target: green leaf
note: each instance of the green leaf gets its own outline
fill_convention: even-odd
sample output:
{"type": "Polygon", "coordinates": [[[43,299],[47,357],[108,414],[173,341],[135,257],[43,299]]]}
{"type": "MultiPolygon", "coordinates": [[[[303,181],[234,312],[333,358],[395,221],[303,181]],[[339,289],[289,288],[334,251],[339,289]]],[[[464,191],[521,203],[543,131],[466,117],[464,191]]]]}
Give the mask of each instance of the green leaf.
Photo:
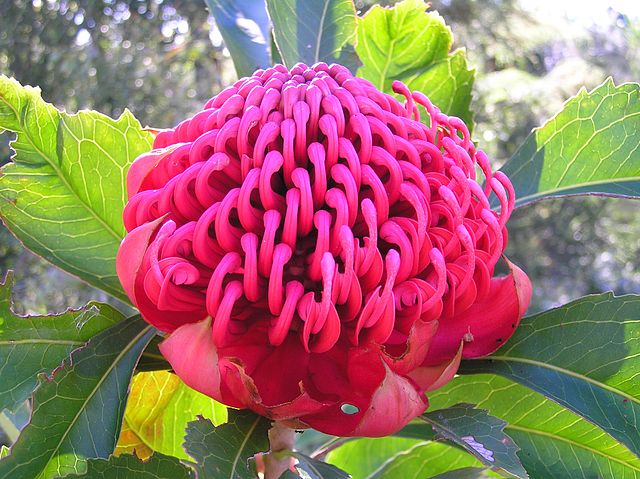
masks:
{"type": "Polygon", "coordinates": [[[11,292],[13,281],[13,275],[10,271],[0,286],[0,411],[6,408],[12,410],[26,400],[37,386],[37,373],[42,372],[49,373],[61,364],[64,359],[74,350],[80,347],[93,336],[125,318],[120,313],[109,305],[91,302],[79,310],[69,310],[61,314],[23,317],[16,315],[11,308],[11,292]]]}
{"type": "Polygon", "coordinates": [[[471,404],[462,403],[443,409],[425,413],[420,417],[432,426],[436,432],[444,438],[453,442],[464,448],[476,457],[487,466],[501,469],[519,478],[529,478],[517,455],[518,447],[509,436],[504,433],[504,429],[507,423],[503,420],[488,414],[486,410],[474,408],[471,404]]]}
{"type": "Polygon", "coordinates": [[[193,479],[195,476],[193,470],[180,463],[177,458],[164,455],[156,452],[148,461],[143,462],[133,455],[124,455],[107,459],[89,459],[87,462],[87,470],[85,474],[64,476],[68,479],[125,479],[129,478],[142,479],[193,479]]]}
{"type": "Polygon", "coordinates": [[[464,362],[466,372],[487,372],[500,374],[523,384],[539,392],[596,424],[623,443],[633,452],[640,455],[640,382],[636,379],[640,373],[640,364],[637,359],[640,354],[640,295],[615,297],[612,292],[584,297],[566,305],[524,319],[508,343],[487,360],[464,362]]]}
{"type": "Polygon", "coordinates": [[[199,415],[212,420],[214,425],[224,423],[228,417],[226,407],[210,398],[186,386],[176,375],[163,370],[136,374],[133,378],[125,412],[123,427],[116,452],[131,452],[135,450],[138,457],[145,459],[147,455],[140,453],[157,451],[186,460],[190,460],[183,447],[185,431],[188,423],[195,420],[199,415]]]}
{"type": "Polygon", "coordinates": [[[589,93],[584,88],[574,97],[566,102],[564,109],[542,126],[534,130],[512,157],[501,169],[511,180],[516,192],[516,206],[523,206],[549,197],[592,194],[635,198],[640,197],[640,115],[639,86],[636,82],[616,85],[609,79],[589,93]]]}
{"type": "Polygon", "coordinates": [[[432,479],[489,479],[496,476],[493,475],[485,469],[481,468],[468,467],[449,471],[442,474],[437,475],[432,479]]]}
{"type": "Polygon", "coordinates": [[[358,19],[356,51],[363,65],[358,71],[358,75],[370,81],[380,90],[391,93],[393,80],[399,80],[405,83],[412,89],[421,91],[437,106],[445,113],[461,117],[470,127],[471,123],[471,113],[469,108],[475,71],[468,69],[464,49],[449,53],[453,40],[451,32],[438,12],[426,12],[429,5],[422,0],[403,0],[391,8],[384,8],[375,4],[363,17],[358,19]]]}
{"type": "Polygon", "coordinates": [[[189,423],[185,440],[185,448],[188,454],[197,461],[196,468],[198,479],[218,479],[222,477],[232,479],[255,479],[256,473],[250,465],[248,460],[259,452],[265,452],[269,449],[269,445],[267,433],[270,427],[270,423],[266,418],[259,416],[248,410],[229,410],[228,422],[219,426],[215,427],[210,420],[202,419],[189,423]]]}
{"type": "Polygon", "coordinates": [[[249,76],[257,69],[271,67],[270,36],[270,26],[264,1],[248,0],[205,0],[215,20],[217,26],[231,55],[238,77],[249,76]]]}
{"type": "Polygon", "coordinates": [[[463,50],[458,49],[445,59],[435,63],[423,73],[408,75],[402,79],[411,90],[424,92],[433,104],[438,106],[446,114],[462,118],[471,130],[472,122],[472,114],[469,109],[472,97],[472,93],[475,71],[467,68],[466,54],[463,50]]]}
{"type": "Polygon", "coordinates": [[[1,459],[9,455],[9,449],[7,446],[3,445],[2,446],[0,449],[0,459],[1,459]]]}
{"type": "MultiPolygon", "coordinates": [[[[409,477],[414,478],[427,479],[456,468],[473,467],[482,467],[482,463],[462,449],[442,443],[430,441],[429,442],[395,437],[371,438],[360,439],[348,442],[328,454],[326,461],[350,472],[354,479],[395,479],[409,477]]],[[[426,429],[431,429],[427,424],[421,424],[426,429]]]]}
{"type": "Polygon", "coordinates": [[[142,371],[146,372],[151,371],[170,370],[171,366],[162,355],[159,349],[159,344],[165,339],[162,335],[157,335],[149,343],[136,367],[136,371],[142,371]]]}
{"type": "Polygon", "coordinates": [[[575,479],[614,478],[619,479],[640,478],[640,459],[620,443],[596,426],[536,392],[500,376],[483,374],[458,376],[447,385],[429,394],[431,408],[435,409],[448,407],[463,401],[473,401],[480,408],[487,409],[490,413],[508,421],[505,431],[520,447],[519,457],[523,465],[532,478],[575,479]]]}
{"type": "Polygon", "coordinates": [[[267,0],[267,9],[273,25],[275,42],[286,66],[290,68],[296,63],[301,62],[311,65],[318,62],[332,63],[337,62],[349,67],[349,61],[341,60],[344,47],[354,42],[356,35],[356,14],[353,0],[267,0]]]}
{"type": "Polygon", "coordinates": [[[291,453],[291,456],[296,458],[297,462],[295,468],[302,479],[348,479],[352,477],[351,475],[333,465],[327,463],[319,460],[312,459],[312,458],[300,453],[291,453]]]}
{"type": "Polygon", "coordinates": [[[130,112],[126,111],[116,121],[97,112],[83,110],[74,115],[64,113],[42,100],[39,89],[21,85],[13,79],[0,75],[0,130],[5,129],[16,133],[17,137],[10,145],[17,152],[12,162],[2,168],[0,178],[0,216],[7,227],[31,250],[64,270],[121,299],[127,300],[115,272],[115,256],[125,232],[122,219],[122,211],[126,201],[125,181],[128,167],[137,156],[151,148],[152,135],[144,130],[130,112]]]}
{"type": "Polygon", "coordinates": [[[53,378],[40,377],[40,385],[34,394],[32,418],[12,448],[9,456],[0,461],[0,478],[24,478],[43,479],[86,471],[86,458],[107,458],[113,452],[120,429],[130,379],[134,368],[145,346],[155,333],[154,329],[136,316],[119,323],[91,339],[84,348],[77,350],[54,374],[53,378]]]}

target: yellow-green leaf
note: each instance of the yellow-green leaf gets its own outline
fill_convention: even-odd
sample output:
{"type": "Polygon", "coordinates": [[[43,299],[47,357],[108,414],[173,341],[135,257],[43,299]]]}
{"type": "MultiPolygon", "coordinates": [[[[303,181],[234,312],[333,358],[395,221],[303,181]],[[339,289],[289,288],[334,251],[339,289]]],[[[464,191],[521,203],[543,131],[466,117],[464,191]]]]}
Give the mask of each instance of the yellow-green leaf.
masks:
{"type": "Polygon", "coordinates": [[[215,426],[225,422],[227,418],[227,410],[223,405],[185,385],[175,374],[163,371],[137,373],[134,377],[124,417],[123,427],[115,453],[135,452],[138,457],[145,459],[155,451],[183,459],[189,459],[182,446],[184,441],[185,431],[188,423],[195,420],[199,415],[211,420],[215,426]]]}
{"type": "Polygon", "coordinates": [[[59,267],[119,298],[126,300],[115,271],[115,256],[125,232],[121,214],[126,201],[125,181],[128,168],[136,157],[151,148],[152,135],[141,128],[140,124],[128,110],[115,120],[97,112],[84,110],[74,115],[60,111],[42,99],[39,89],[20,85],[16,80],[0,75],[0,130],[8,130],[17,134],[10,147],[15,151],[13,161],[2,168],[0,176],[0,216],[7,227],[30,249],[59,267]]]}

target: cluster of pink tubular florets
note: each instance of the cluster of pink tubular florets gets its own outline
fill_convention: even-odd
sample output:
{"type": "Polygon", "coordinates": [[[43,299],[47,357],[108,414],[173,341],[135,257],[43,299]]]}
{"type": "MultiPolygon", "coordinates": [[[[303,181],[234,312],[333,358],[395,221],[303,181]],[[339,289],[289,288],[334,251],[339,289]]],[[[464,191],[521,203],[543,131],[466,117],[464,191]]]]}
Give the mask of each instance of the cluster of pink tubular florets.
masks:
{"type": "Polygon", "coordinates": [[[215,96],[197,115],[156,136],[154,148],[172,147],[130,200],[123,216],[127,230],[162,217],[164,222],[147,253],[148,268],[144,280],[144,291],[159,310],[192,312],[213,317],[214,342],[222,347],[231,335],[241,334],[252,321],[269,321],[268,342],[277,347],[292,330],[297,332],[307,352],[329,351],[343,336],[354,346],[364,339],[380,343],[404,341],[410,328],[419,316],[452,317],[488,293],[494,267],[506,244],[505,224],[513,209],[514,194],[509,180],[499,172],[492,173],[486,154],[474,147],[464,122],[439,112],[422,93],[409,91],[401,82],[394,82],[394,91],[405,96],[404,104],[338,65],[318,64],[312,67],[297,65],[289,72],[283,65],[254,73],[215,96]],[[487,197],[493,192],[501,202],[500,214],[492,211],[487,197]],[[475,179],[478,165],[484,176],[484,187],[475,179]]]}
{"type": "Polygon", "coordinates": [[[243,78],[211,99],[197,115],[155,136],[154,150],[137,158],[126,176],[129,200],[123,215],[128,233],[119,249],[116,267],[123,287],[146,321],[169,334],[159,348],[185,383],[225,404],[254,411],[295,427],[313,427],[325,433],[346,436],[383,436],[398,430],[427,407],[426,392],[440,387],[454,377],[461,359],[479,357],[493,352],[513,333],[529,302],[531,286],[525,274],[509,261],[510,274],[494,278],[494,269],[507,243],[505,225],[514,207],[514,190],[502,173],[492,172],[486,155],[475,147],[462,120],[442,114],[425,96],[396,81],[392,87],[402,102],[339,65],[295,65],[290,71],[280,65],[243,78]],[[491,211],[489,197],[498,198],[499,211],[491,211]],[[357,412],[345,413],[344,405],[354,406],[357,412]]]}

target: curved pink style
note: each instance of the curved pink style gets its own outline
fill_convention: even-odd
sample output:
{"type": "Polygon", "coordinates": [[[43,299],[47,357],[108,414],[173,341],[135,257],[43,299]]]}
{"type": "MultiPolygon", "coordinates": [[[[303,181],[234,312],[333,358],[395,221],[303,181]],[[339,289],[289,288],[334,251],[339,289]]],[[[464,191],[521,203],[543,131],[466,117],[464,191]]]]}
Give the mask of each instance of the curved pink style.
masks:
{"type": "Polygon", "coordinates": [[[123,219],[128,233],[117,255],[117,271],[126,292],[147,321],[170,335],[160,347],[178,375],[192,387],[228,405],[253,410],[272,419],[341,436],[383,436],[395,432],[427,408],[426,392],[442,386],[454,376],[461,359],[491,354],[510,337],[529,304],[532,287],[526,275],[513,264],[509,276],[494,278],[494,269],[507,244],[506,223],[514,207],[514,191],[506,175],[491,170],[487,156],[473,144],[462,120],[441,113],[425,96],[395,81],[394,91],[405,98],[403,103],[339,66],[320,63],[310,67],[299,63],[289,71],[282,64],[242,79],[212,98],[198,114],[155,136],[154,150],[139,157],[128,171],[128,200],[123,219]],[[491,194],[500,202],[499,214],[489,208],[491,194]]]}

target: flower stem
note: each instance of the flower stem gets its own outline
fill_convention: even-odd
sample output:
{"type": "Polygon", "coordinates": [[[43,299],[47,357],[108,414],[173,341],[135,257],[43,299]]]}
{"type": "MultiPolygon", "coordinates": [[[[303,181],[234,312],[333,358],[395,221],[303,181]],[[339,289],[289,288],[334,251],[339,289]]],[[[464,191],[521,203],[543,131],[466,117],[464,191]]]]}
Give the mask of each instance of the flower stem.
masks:
{"type": "Polygon", "coordinates": [[[292,451],[295,443],[295,431],[285,426],[281,423],[276,421],[268,432],[270,444],[270,453],[264,456],[264,479],[279,479],[282,474],[292,465],[292,457],[287,454],[278,454],[279,452],[292,451]]]}

